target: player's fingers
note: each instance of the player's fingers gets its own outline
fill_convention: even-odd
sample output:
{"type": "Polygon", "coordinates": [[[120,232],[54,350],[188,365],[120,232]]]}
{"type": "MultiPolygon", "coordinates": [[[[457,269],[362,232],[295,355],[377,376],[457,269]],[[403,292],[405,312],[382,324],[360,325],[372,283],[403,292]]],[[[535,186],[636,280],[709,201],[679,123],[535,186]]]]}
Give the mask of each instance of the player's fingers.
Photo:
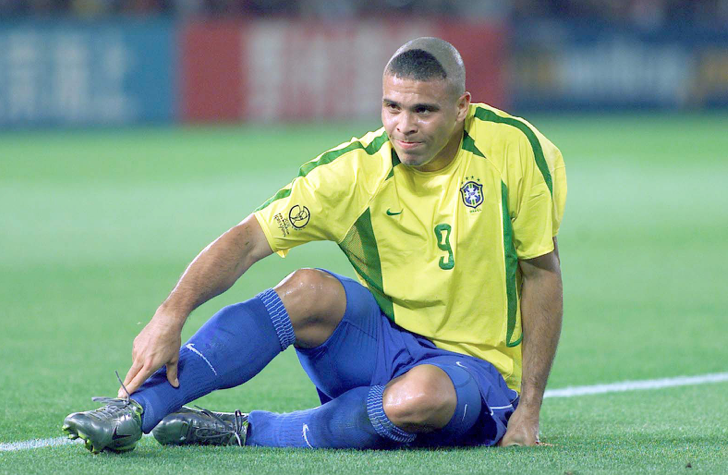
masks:
{"type": "Polygon", "coordinates": [[[146,366],[140,370],[129,384],[125,385],[129,394],[133,394],[155,371],[151,368],[146,366]]]}
{"type": "Polygon", "coordinates": [[[134,360],[123,381],[125,385],[130,383],[136,375],[138,372],[143,366],[143,364],[139,363],[135,360],[134,360]]]}
{"type": "Polygon", "coordinates": [[[520,442],[516,441],[511,438],[506,440],[505,438],[500,441],[499,445],[502,447],[521,446],[523,445],[520,442]]]}
{"type": "Polygon", "coordinates": [[[178,372],[177,361],[166,364],[167,378],[169,382],[173,387],[178,388],[179,386],[178,375],[177,377],[178,372]]]}
{"type": "Polygon", "coordinates": [[[523,446],[534,445],[528,443],[527,437],[525,433],[515,430],[516,431],[507,432],[501,440],[499,445],[503,447],[518,446],[523,446]]]}
{"type": "MultiPolygon", "coordinates": [[[[123,385],[128,388],[130,384],[138,373],[140,369],[144,366],[135,362],[134,362],[124,378],[123,385]]],[[[117,397],[124,397],[127,395],[121,386],[118,390],[117,397]]]]}
{"type": "Polygon", "coordinates": [[[525,447],[534,446],[538,444],[538,442],[534,440],[529,440],[529,438],[522,434],[514,436],[508,439],[502,439],[502,445],[500,446],[507,447],[515,446],[520,447],[525,447]]]}

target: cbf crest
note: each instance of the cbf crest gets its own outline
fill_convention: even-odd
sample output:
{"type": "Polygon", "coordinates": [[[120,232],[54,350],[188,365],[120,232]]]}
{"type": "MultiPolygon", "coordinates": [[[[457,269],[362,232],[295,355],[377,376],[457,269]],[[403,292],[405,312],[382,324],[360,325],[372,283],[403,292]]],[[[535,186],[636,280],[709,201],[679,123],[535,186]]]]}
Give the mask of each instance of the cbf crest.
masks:
{"type": "Polygon", "coordinates": [[[466,181],[460,189],[462,200],[465,206],[474,210],[478,208],[484,202],[483,190],[483,186],[478,178],[476,182],[475,177],[466,177],[466,181]]]}

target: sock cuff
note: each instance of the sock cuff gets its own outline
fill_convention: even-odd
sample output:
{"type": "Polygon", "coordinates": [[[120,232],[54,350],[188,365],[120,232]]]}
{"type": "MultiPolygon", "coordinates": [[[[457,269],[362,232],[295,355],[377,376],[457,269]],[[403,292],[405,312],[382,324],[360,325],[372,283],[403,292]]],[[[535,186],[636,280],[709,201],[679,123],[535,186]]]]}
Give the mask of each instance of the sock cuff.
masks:
{"type": "Polygon", "coordinates": [[[416,435],[405,431],[399,428],[392,423],[384,412],[383,405],[383,398],[384,386],[376,385],[371,387],[367,396],[367,412],[370,420],[376,432],[382,437],[398,442],[405,443],[409,443],[415,440],[416,435]]]}
{"type": "Polygon", "coordinates": [[[280,298],[273,289],[268,289],[257,295],[263,303],[268,312],[279,340],[282,351],[295,342],[295,336],[292,324],[289,316],[280,298]]]}

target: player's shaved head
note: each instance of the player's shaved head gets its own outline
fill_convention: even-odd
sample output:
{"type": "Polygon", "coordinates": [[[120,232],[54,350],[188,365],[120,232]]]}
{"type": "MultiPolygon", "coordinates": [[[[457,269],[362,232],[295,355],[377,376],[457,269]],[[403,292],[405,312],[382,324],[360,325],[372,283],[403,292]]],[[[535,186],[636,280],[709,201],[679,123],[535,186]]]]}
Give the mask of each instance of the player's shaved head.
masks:
{"type": "Polygon", "coordinates": [[[465,68],[461,56],[455,47],[448,42],[438,38],[430,37],[422,37],[408,42],[399,48],[389,61],[384,71],[385,74],[405,79],[411,79],[419,81],[442,80],[446,81],[454,94],[459,97],[465,92],[465,68]]]}

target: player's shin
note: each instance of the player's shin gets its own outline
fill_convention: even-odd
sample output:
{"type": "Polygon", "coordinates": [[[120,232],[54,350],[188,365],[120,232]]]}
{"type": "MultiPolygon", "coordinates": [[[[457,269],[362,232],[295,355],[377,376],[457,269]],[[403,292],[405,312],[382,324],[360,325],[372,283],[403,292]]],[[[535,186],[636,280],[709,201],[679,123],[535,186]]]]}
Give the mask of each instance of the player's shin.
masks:
{"type": "Polygon", "coordinates": [[[181,348],[178,369],[179,388],[172,387],[167,381],[165,368],[160,369],[130,397],[142,405],[144,409],[142,420],[142,430],[146,433],[150,432],[160,420],[186,403],[218,389],[233,387],[246,382],[259,372],[278,354],[296,340],[290,319],[280,299],[274,291],[270,289],[249,300],[223,308],[201,327],[195,335],[181,348]]]}
{"type": "Polygon", "coordinates": [[[284,414],[279,414],[263,411],[252,411],[248,417],[249,427],[246,445],[276,447],[377,449],[394,448],[414,440],[415,436],[396,427],[388,420],[382,408],[382,400],[383,386],[355,388],[316,408],[284,414]]]}

